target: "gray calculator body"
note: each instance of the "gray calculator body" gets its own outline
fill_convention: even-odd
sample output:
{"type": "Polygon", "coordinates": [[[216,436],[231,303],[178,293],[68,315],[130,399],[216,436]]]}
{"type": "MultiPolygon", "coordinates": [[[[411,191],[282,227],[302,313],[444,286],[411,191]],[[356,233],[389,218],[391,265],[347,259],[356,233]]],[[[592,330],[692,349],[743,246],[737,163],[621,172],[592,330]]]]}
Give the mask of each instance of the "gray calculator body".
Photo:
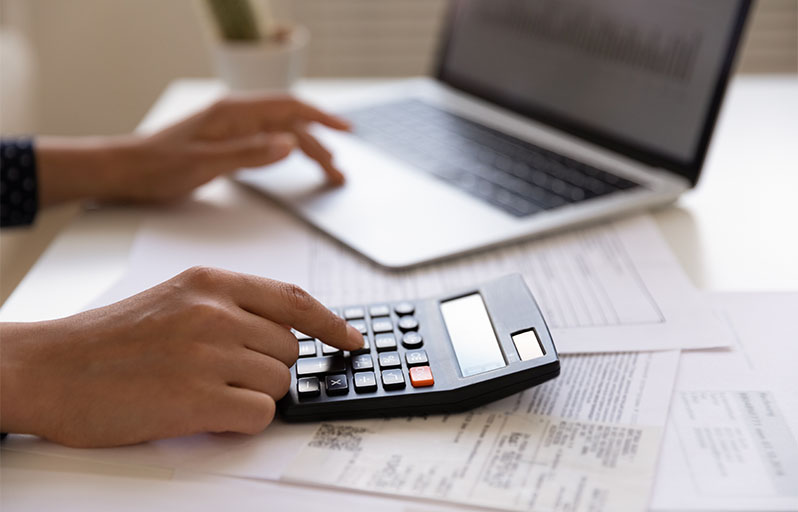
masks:
{"type": "Polygon", "coordinates": [[[314,421],[328,419],[444,413],[462,411],[509,395],[542,383],[559,375],[560,363],[551,335],[539,308],[521,276],[514,274],[471,288],[430,299],[383,303],[339,308],[335,311],[362,330],[369,347],[357,352],[339,352],[297,332],[302,355],[291,369],[292,384],[288,394],[277,403],[283,418],[289,421],[314,421]],[[390,334],[395,339],[395,347],[391,343],[390,334]]]}

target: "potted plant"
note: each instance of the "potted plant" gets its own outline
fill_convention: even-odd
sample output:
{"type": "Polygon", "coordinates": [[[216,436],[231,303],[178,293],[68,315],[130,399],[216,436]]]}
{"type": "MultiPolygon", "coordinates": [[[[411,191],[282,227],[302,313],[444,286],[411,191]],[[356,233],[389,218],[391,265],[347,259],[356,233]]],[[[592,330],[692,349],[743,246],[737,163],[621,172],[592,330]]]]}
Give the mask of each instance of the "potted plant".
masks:
{"type": "Polygon", "coordinates": [[[301,77],[305,53],[309,40],[309,33],[304,27],[298,26],[281,25],[273,21],[267,3],[259,2],[257,11],[250,0],[206,0],[207,9],[215,27],[212,49],[215,66],[221,79],[233,90],[251,90],[286,91],[301,77]]]}

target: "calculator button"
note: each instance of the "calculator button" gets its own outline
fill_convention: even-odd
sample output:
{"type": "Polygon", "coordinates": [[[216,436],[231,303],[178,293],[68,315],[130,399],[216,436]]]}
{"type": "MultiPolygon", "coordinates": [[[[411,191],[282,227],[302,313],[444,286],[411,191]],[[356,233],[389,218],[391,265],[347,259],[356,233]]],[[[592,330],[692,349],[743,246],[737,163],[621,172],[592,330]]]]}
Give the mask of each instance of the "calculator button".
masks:
{"type": "Polygon", "coordinates": [[[351,365],[354,372],[369,370],[373,370],[373,362],[372,358],[370,354],[352,355],[351,361],[351,365]]]}
{"type": "Polygon", "coordinates": [[[410,367],[422,365],[427,365],[429,361],[427,354],[425,350],[414,350],[412,351],[407,351],[405,354],[406,361],[408,366],[410,367]]]}
{"type": "Polygon", "coordinates": [[[331,356],[311,358],[306,358],[298,359],[296,363],[296,372],[297,376],[321,375],[329,373],[340,373],[345,371],[346,367],[346,361],[341,355],[331,356]]]}
{"type": "Polygon", "coordinates": [[[374,305],[369,308],[369,313],[371,317],[384,317],[390,315],[390,308],[386,305],[374,305]]]}
{"type": "Polygon", "coordinates": [[[370,351],[370,345],[369,340],[367,335],[363,335],[363,343],[364,341],[363,347],[350,351],[354,354],[358,354],[368,352],[370,351]]]}
{"type": "Polygon", "coordinates": [[[375,334],[380,333],[385,333],[393,331],[393,323],[390,318],[379,318],[372,321],[372,329],[375,334]]]}
{"type": "Polygon", "coordinates": [[[423,344],[423,338],[418,332],[412,331],[404,334],[402,338],[402,343],[406,348],[411,349],[420,348],[423,344]]]}
{"type": "Polygon", "coordinates": [[[320,392],[320,383],[318,377],[306,377],[297,379],[297,389],[299,397],[305,398],[306,397],[312,397],[319,396],[320,392]]]}
{"type": "Polygon", "coordinates": [[[362,334],[366,334],[367,332],[367,325],[365,321],[363,320],[353,320],[348,323],[353,326],[362,334]]]}
{"type": "Polygon", "coordinates": [[[419,325],[417,321],[414,317],[410,316],[405,316],[400,318],[398,324],[399,328],[404,332],[417,330],[419,325]]]}
{"type": "Polygon", "coordinates": [[[383,384],[383,386],[386,390],[401,389],[405,388],[405,382],[404,375],[401,369],[390,369],[388,370],[383,370],[381,373],[383,384]]]}
{"type": "Polygon", "coordinates": [[[394,306],[395,311],[399,316],[409,315],[413,314],[415,310],[413,304],[408,302],[402,302],[394,306]]]}
{"type": "Polygon", "coordinates": [[[391,332],[386,334],[379,334],[375,336],[375,345],[378,351],[383,352],[381,351],[394,350],[397,348],[397,344],[395,336],[391,332]]]}
{"type": "Polygon", "coordinates": [[[310,336],[298,331],[294,330],[293,332],[298,341],[302,341],[307,340],[311,340],[314,338],[310,336]]]}
{"type": "Polygon", "coordinates": [[[384,352],[378,355],[379,361],[380,369],[401,368],[401,359],[398,352],[384,352]]]}
{"type": "Polygon", "coordinates": [[[365,318],[365,309],[361,307],[348,307],[343,310],[343,315],[346,320],[361,319],[365,318]]]}
{"type": "Polygon", "coordinates": [[[369,371],[367,372],[363,372],[355,373],[353,377],[354,381],[354,388],[357,393],[372,392],[377,390],[377,384],[374,372],[369,371]]]}
{"type": "Polygon", "coordinates": [[[298,343],[299,347],[299,357],[315,357],[317,354],[316,345],[315,341],[301,341],[298,343]]]}
{"type": "Polygon", "coordinates": [[[433,385],[434,381],[431,370],[429,366],[418,366],[410,369],[410,380],[413,387],[427,387],[433,385]]]}
{"type": "Polygon", "coordinates": [[[348,385],[347,376],[343,374],[337,375],[329,375],[325,377],[326,391],[328,395],[340,395],[348,393],[349,388],[348,385]]]}
{"type": "Polygon", "coordinates": [[[326,344],[322,342],[322,354],[325,355],[331,355],[335,354],[340,353],[340,349],[337,348],[326,344]]]}

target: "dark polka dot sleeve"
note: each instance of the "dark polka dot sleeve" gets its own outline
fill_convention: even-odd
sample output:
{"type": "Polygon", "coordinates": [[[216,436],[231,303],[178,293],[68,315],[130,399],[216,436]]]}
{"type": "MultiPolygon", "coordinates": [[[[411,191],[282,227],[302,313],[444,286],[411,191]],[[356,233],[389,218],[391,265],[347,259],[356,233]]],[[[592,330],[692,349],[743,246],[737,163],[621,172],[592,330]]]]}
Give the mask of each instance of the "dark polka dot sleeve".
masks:
{"type": "Polygon", "coordinates": [[[19,139],[0,139],[0,227],[28,225],[32,223],[38,209],[38,192],[35,153],[32,139],[21,138],[19,139]]]}

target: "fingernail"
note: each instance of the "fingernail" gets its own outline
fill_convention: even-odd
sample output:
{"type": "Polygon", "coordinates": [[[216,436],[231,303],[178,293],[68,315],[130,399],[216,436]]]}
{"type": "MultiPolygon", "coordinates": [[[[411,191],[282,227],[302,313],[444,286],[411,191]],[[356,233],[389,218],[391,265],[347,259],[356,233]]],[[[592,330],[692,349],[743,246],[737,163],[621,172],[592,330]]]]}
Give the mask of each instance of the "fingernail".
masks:
{"type": "Polygon", "coordinates": [[[346,180],[344,175],[336,169],[332,169],[332,171],[329,176],[330,183],[336,186],[339,186],[344,184],[346,180]]]}
{"type": "Polygon", "coordinates": [[[336,118],[339,123],[341,127],[341,129],[348,131],[352,131],[353,129],[353,125],[350,121],[340,118],[336,118]]]}
{"type": "Polygon", "coordinates": [[[353,346],[356,348],[362,348],[364,345],[364,339],[362,334],[353,326],[349,325],[348,327],[350,339],[353,341],[353,346]]]}

